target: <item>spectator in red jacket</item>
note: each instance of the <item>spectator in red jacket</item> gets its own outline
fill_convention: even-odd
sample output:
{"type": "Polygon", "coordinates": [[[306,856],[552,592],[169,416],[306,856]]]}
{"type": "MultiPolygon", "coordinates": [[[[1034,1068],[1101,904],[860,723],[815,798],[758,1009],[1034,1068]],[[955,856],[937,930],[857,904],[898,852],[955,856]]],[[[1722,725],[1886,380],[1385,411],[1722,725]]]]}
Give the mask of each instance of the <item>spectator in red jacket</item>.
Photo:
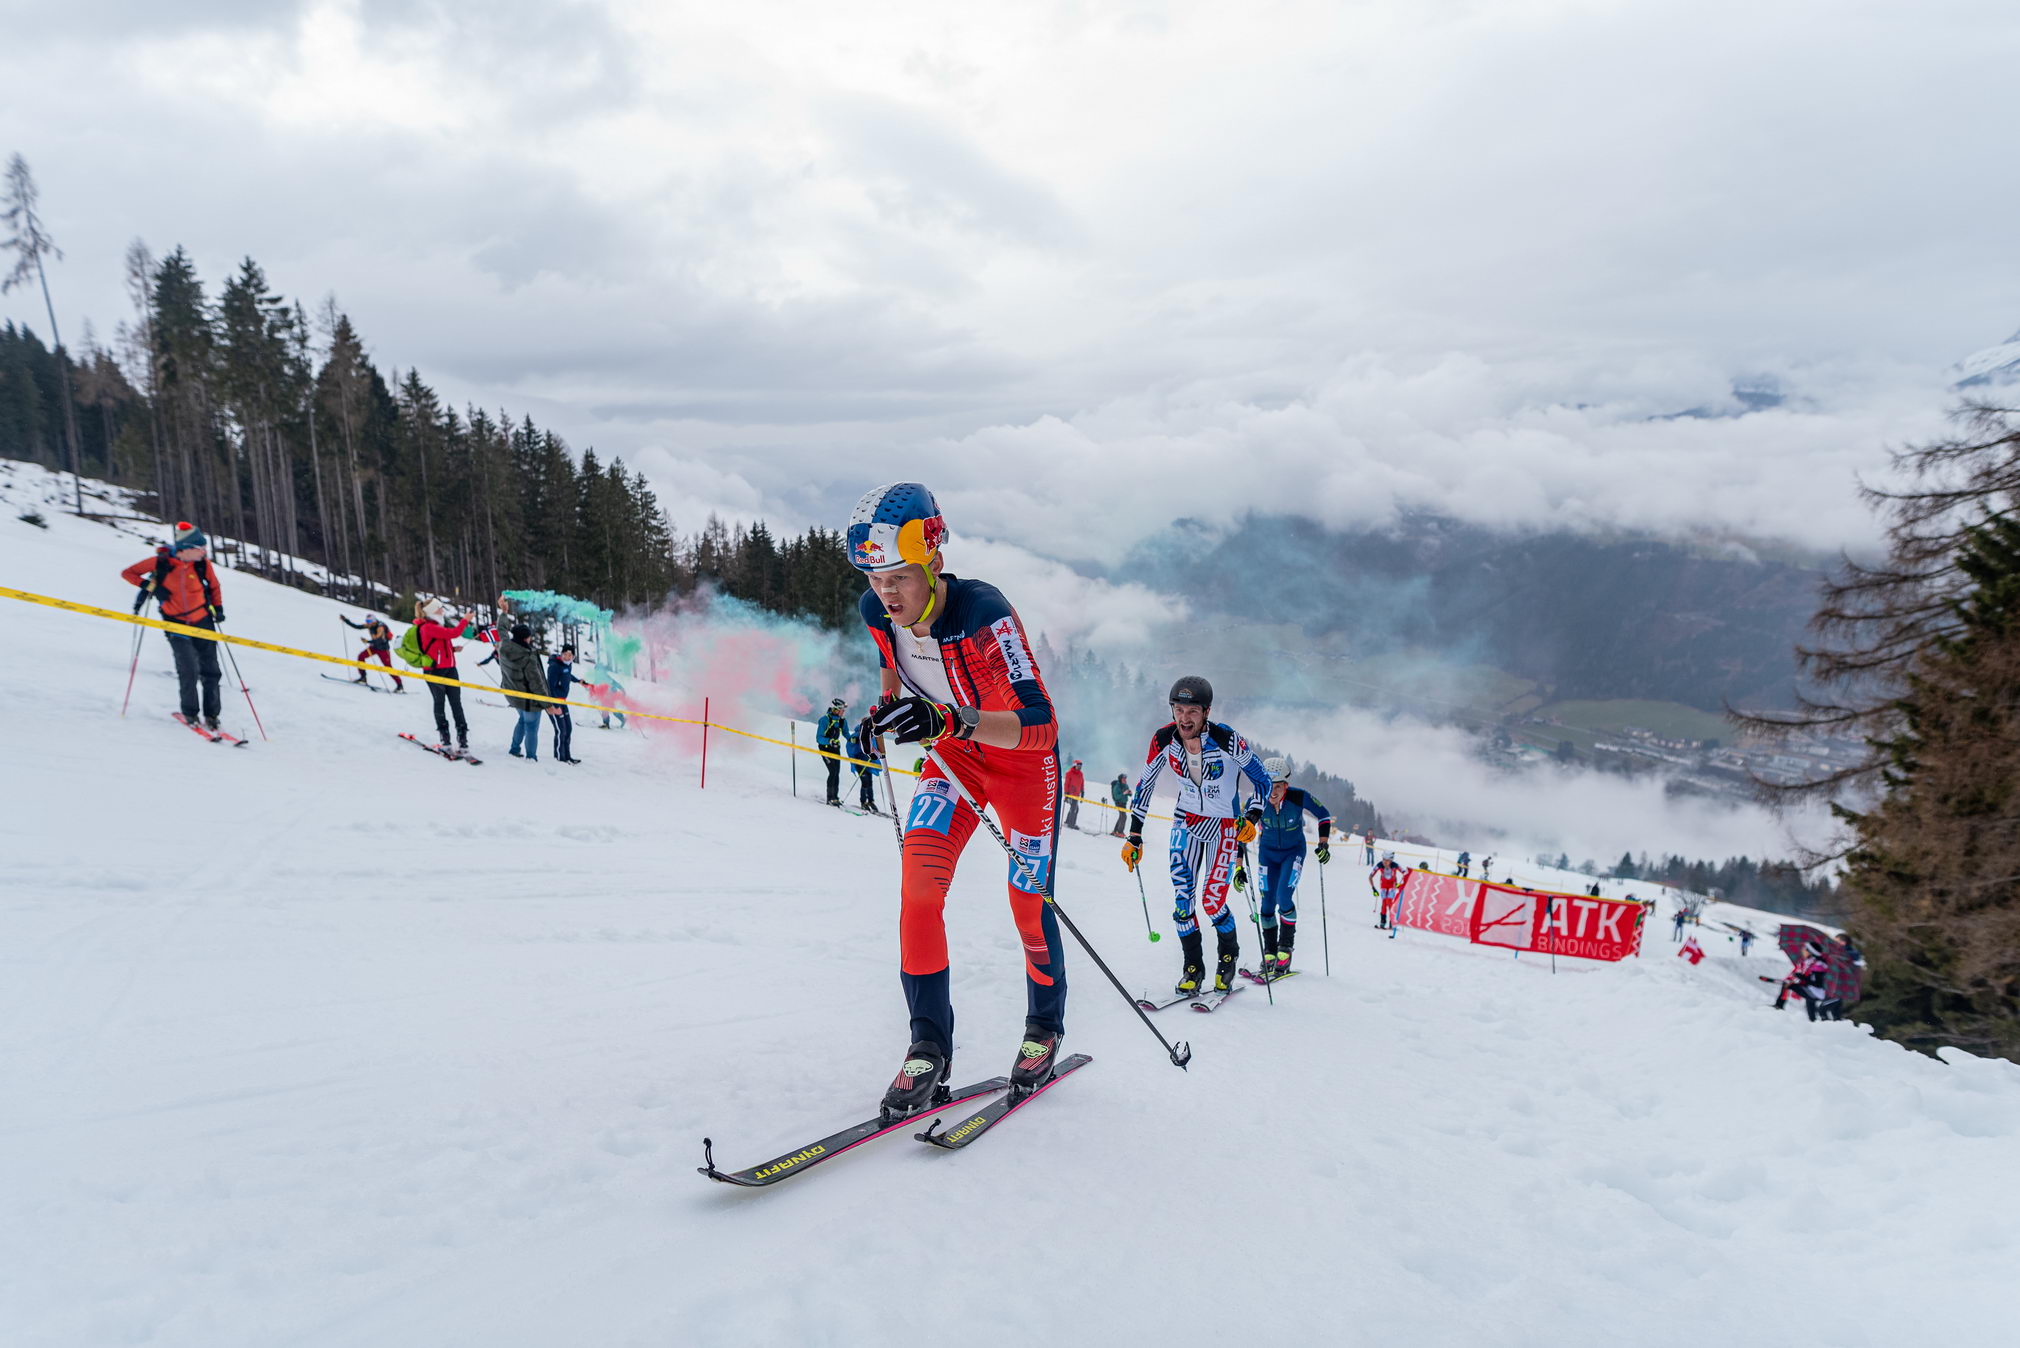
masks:
{"type": "Polygon", "coordinates": [[[1068,829],[1077,829],[1077,813],[1079,801],[1075,799],[1085,793],[1085,779],[1081,760],[1075,758],[1064,777],[1064,791],[1068,797],[1066,818],[1063,825],[1068,829]]]}
{"type": "MultiPolygon", "coordinates": [[[[454,679],[460,677],[456,664],[456,638],[463,635],[471,622],[467,614],[452,627],[447,624],[445,607],[439,599],[430,598],[419,603],[416,619],[417,640],[426,659],[428,672],[454,679]]],[[[453,715],[458,755],[468,751],[468,729],[458,687],[428,682],[439,744],[447,751],[450,745],[450,720],[444,710],[453,715]]]]}

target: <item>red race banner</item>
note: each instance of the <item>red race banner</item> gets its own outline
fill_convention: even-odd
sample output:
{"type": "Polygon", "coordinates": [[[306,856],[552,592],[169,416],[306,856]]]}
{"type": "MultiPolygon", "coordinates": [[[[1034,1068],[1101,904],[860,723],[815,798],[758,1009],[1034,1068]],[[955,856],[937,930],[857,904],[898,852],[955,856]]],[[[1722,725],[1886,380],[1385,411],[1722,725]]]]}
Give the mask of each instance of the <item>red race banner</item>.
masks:
{"type": "Polygon", "coordinates": [[[1528,890],[1482,883],[1474,907],[1469,937],[1474,942],[1519,950],[1609,961],[1622,960],[1639,952],[1641,905],[1620,900],[1528,890]]]}
{"type": "Polygon", "coordinates": [[[1480,882],[1426,871],[1410,871],[1396,913],[1397,924],[1468,940],[1472,939],[1471,923],[1480,882]]]}

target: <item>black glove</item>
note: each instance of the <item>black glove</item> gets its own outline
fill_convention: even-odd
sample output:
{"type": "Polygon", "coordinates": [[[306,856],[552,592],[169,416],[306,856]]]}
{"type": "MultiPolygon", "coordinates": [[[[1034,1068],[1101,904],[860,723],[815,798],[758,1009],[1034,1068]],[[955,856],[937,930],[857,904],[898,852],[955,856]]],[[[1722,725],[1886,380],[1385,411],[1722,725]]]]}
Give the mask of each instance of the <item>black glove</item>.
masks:
{"type": "Polygon", "coordinates": [[[221,605],[213,605],[211,609],[211,616],[214,622],[221,625],[225,620],[225,614],[221,605]]]}
{"type": "Polygon", "coordinates": [[[958,714],[957,708],[920,697],[910,697],[894,701],[877,709],[869,719],[878,733],[891,735],[901,744],[935,740],[950,736],[961,740],[973,734],[973,721],[964,721],[958,714]]]}
{"type": "Polygon", "coordinates": [[[1329,843],[1322,840],[1315,849],[1315,858],[1322,865],[1328,863],[1331,855],[1329,843]]]}

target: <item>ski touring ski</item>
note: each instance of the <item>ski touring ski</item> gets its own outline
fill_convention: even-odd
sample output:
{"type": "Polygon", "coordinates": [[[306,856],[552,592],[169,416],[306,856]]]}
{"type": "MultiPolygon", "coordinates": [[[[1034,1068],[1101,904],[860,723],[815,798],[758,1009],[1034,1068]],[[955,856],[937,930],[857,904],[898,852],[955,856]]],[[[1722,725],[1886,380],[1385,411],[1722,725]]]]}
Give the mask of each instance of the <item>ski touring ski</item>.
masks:
{"type": "Polygon", "coordinates": [[[171,714],[173,719],[211,742],[227,744],[236,747],[246,747],[247,741],[220,730],[212,730],[195,721],[185,717],[180,712],[171,714]]]}
{"type": "Polygon", "coordinates": [[[704,1138],[705,1164],[697,1172],[713,1180],[746,1188],[764,1187],[806,1171],[842,1153],[920,1119],[1008,1087],[1008,1078],[999,1076],[952,1090],[945,1101],[932,1103],[920,1110],[895,1118],[877,1116],[745,1169],[726,1172],[716,1168],[712,1153],[712,1139],[704,1138]]]}
{"type": "Polygon", "coordinates": [[[413,744],[417,747],[450,761],[460,761],[475,765],[481,764],[482,760],[470,755],[467,750],[460,751],[452,751],[437,745],[430,744],[407,732],[398,732],[400,738],[413,744]]]}
{"type": "Polygon", "coordinates": [[[1209,992],[1193,1002],[1191,1009],[1197,1012],[1210,1013],[1215,1010],[1229,998],[1241,990],[1244,984],[1237,982],[1224,990],[1209,992]]]}
{"type": "Polygon", "coordinates": [[[1138,1007],[1147,1012],[1159,1011],[1181,1003],[1195,1000],[1202,995],[1199,991],[1185,993],[1174,993],[1162,999],[1156,999],[1147,994],[1140,995],[1136,1000],[1138,1007]]]}
{"type": "Polygon", "coordinates": [[[1243,967],[1238,971],[1240,975],[1257,984],[1272,983],[1296,976],[1301,971],[1295,969],[1268,975],[1260,974],[1243,967]]]}
{"type": "Polygon", "coordinates": [[[1006,1094],[984,1105],[944,1131],[938,1130],[942,1120],[936,1119],[925,1131],[914,1135],[916,1140],[947,1150],[959,1149],[970,1144],[1000,1121],[1055,1085],[1066,1076],[1093,1061],[1088,1054],[1074,1054],[1061,1061],[1050,1078],[1029,1092],[1006,1094]]]}
{"type": "Polygon", "coordinates": [[[320,677],[336,682],[353,686],[361,686],[370,691],[375,693],[383,691],[380,687],[365,680],[344,677],[321,673],[320,677]]]}

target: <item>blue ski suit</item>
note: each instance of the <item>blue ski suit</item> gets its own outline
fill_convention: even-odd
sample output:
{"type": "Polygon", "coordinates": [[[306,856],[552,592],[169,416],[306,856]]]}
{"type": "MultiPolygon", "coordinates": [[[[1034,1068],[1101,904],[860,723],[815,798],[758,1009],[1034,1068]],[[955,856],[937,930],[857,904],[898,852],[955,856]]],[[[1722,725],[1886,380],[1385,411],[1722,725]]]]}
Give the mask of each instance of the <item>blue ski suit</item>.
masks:
{"type": "Polygon", "coordinates": [[[1258,857],[1260,868],[1261,918],[1264,929],[1276,927],[1280,920],[1285,929],[1294,928],[1296,920],[1294,897],[1306,853],[1303,815],[1310,813],[1318,820],[1320,844],[1328,844],[1332,820],[1329,809],[1302,788],[1287,788],[1282,804],[1269,806],[1267,795],[1263,799],[1265,809],[1258,823],[1258,857]]]}

